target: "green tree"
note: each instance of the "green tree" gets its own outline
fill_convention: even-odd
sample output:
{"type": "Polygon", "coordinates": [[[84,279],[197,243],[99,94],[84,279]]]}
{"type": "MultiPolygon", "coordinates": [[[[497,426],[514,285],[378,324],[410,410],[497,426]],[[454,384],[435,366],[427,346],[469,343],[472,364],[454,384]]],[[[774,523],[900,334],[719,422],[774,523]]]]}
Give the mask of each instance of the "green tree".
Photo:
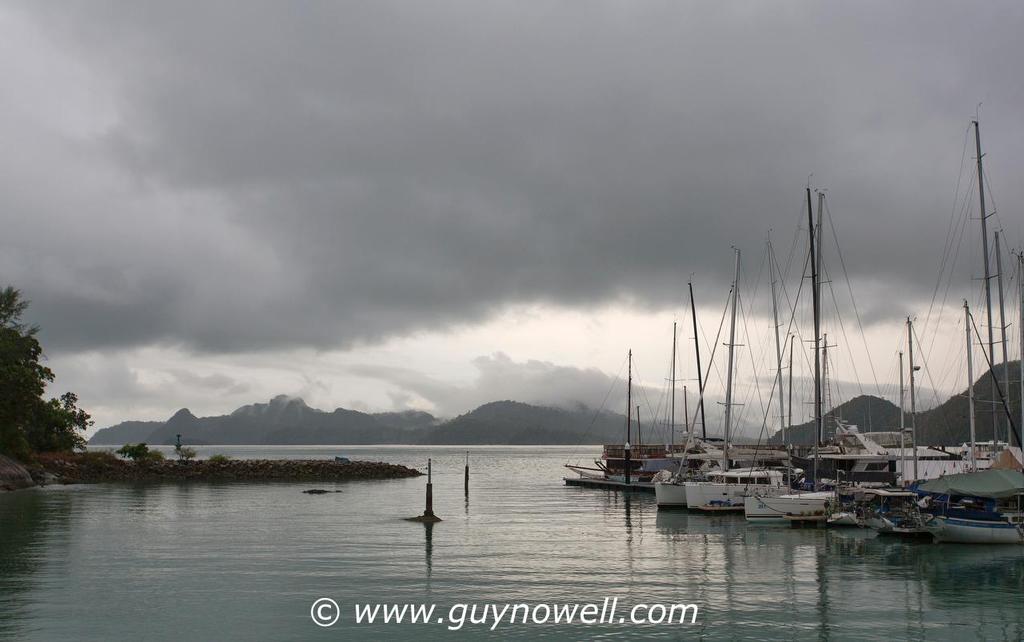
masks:
{"type": "Polygon", "coordinates": [[[20,319],[29,305],[18,290],[10,286],[0,290],[0,451],[24,459],[39,451],[64,451],[82,447],[86,444],[81,434],[92,422],[88,414],[77,406],[77,396],[69,392],[57,399],[44,400],[43,395],[47,385],[54,380],[54,373],[40,362],[44,353],[37,337],[38,327],[24,324],[20,319]]]}
{"type": "Polygon", "coordinates": [[[124,444],[121,448],[115,452],[127,459],[138,462],[143,461],[163,459],[163,454],[158,451],[150,451],[145,442],[136,444],[124,444]]]}
{"type": "Polygon", "coordinates": [[[178,444],[175,448],[175,452],[179,460],[179,462],[186,463],[196,458],[197,454],[196,450],[190,447],[178,444]]]}

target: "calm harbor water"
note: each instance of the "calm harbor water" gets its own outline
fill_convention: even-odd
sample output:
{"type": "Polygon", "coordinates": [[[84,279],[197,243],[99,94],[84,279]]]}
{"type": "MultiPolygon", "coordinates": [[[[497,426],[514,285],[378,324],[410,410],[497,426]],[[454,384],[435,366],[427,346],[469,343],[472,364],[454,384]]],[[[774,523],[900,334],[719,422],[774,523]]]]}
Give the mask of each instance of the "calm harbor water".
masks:
{"type": "Polygon", "coordinates": [[[435,510],[445,521],[430,528],[401,519],[422,512],[425,478],[379,482],[325,483],[102,485],[48,488],[0,494],[0,638],[24,640],[329,639],[561,638],[750,639],[1022,639],[1024,633],[1024,552],[1020,547],[979,547],[902,542],[859,530],[807,530],[747,525],[741,517],[657,512],[653,497],[566,487],[561,482],[565,461],[589,461],[599,450],[592,447],[471,447],[471,494],[466,502],[462,488],[463,447],[342,447],[200,447],[200,455],[218,452],[238,457],[348,457],[413,465],[424,470],[427,457],[433,457],[435,510]],[[606,597],[619,597],[621,604],[694,602],[700,606],[697,625],[500,625],[496,631],[468,623],[456,634],[437,624],[355,625],[353,603],[436,603],[443,614],[454,603],[599,603],[606,597]],[[332,628],[316,627],[308,609],[318,597],[330,597],[342,605],[342,619],[332,628]],[[343,490],[337,494],[307,495],[300,491],[313,487],[343,490]]]}

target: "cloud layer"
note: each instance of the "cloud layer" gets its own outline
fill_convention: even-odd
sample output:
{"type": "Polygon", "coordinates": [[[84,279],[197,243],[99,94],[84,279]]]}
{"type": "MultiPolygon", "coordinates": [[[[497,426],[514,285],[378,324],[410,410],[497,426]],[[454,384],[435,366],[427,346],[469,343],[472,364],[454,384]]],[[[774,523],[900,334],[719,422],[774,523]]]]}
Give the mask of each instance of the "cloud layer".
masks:
{"type": "Polygon", "coordinates": [[[795,231],[808,172],[829,191],[855,279],[881,281],[911,300],[929,295],[968,118],[980,98],[991,102],[991,170],[1003,203],[1021,202],[1011,171],[1022,150],[1021,90],[1011,61],[1021,58],[1019,6],[919,8],[912,5],[689,5],[674,3],[551,4],[403,3],[246,3],[126,5],[103,3],[27,5],[7,10],[5,29],[21,33],[19,57],[47,80],[33,79],[31,99],[48,101],[41,111],[24,107],[3,127],[15,145],[4,172],[5,276],[29,291],[50,344],[61,349],[176,341],[203,350],[238,351],[285,346],[345,346],[421,329],[477,321],[507,303],[541,301],[578,306],[630,296],[657,308],[678,302],[687,273],[716,284],[728,282],[730,244],[756,249],[768,229],[795,231]],[[66,99],[83,110],[77,117],[55,106],[66,99]]]}

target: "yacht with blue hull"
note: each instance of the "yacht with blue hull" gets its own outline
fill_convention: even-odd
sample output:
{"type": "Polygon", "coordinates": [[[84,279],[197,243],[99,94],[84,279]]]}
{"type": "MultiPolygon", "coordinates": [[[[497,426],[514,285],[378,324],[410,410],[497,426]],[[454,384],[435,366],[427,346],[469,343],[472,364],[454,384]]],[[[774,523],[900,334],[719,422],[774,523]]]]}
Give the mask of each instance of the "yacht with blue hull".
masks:
{"type": "Polygon", "coordinates": [[[918,494],[923,496],[925,527],[938,542],[950,542],[992,544],[1024,544],[1024,473],[1016,470],[990,469],[958,475],[950,475],[923,483],[917,487],[918,494]]]}

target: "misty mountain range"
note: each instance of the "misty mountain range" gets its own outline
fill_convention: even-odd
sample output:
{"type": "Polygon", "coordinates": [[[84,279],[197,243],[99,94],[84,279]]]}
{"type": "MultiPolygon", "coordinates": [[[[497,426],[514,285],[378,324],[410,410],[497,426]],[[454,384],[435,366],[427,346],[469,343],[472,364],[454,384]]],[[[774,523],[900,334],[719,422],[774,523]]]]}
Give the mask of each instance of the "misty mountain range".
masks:
{"type": "Polygon", "coordinates": [[[568,409],[537,406],[511,401],[491,402],[450,420],[442,421],[425,412],[417,411],[366,413],[341,408],[328,412],[309,407],[302,399],[280,395],[265,403],[246,405],[227,415],[198,418],[184,407],[166,421],[127,421],[98,431],[89,441],[89,445],[119,445],[125,443],[173,444],[180,433],[183,443],[228,445],[403,444],[565,444],[621,442],[625,417],[609,412],[597,412],[584,406],[568,409]]]}
{"type": "MultiPolygon", "coordinates": [[[[541,444],[622,443],[625,416],[580,405],[569,409],[533,405],[512,401],[493,401],[450,420],[441,420],[424,411],[368,413],[340,408],[330,412],[311,408],[302,399],[280,395],[267,402],[243,406],[228,415],[198,418],[184,407],[166,421],[127,421],[98,431],[88,442],[92,445],[119,445],[125,443],[173,444],[180,433],[183,443],[230,445],[396,444],[541,444]]],[[[915,414],[919,444],[956,445],[969,440],[968,403],[965,390],[938,406],[915,414]]],[[[887,400],[863,394],[833,408],[826,415],[826,438],[835,431],[834,417],[858,426],[862,431],[897,430],[899,423],[898,407],[887,400]]],[[[993,407],[990,381],[985,374],[976,382],[976,433],[979,440],[992,439],[992,413],[984,410],[993,407]]],[[[792,444],[805,445],[813,443],[814,426],[811,421],[791,428],[785,440],[792,444]]],[[[1020,411],[1019,386],[1009,386],[1010,411],[1016,422],[1020,411]]],[[[665,439],[659,430],[655,439],[644,435],[644,443],[659,443],[665,439]]],[[[782,443],[782,434],[776,433],[769,438],[772,443],[782,443]]],[[[1011,364],[1010,372],[1017,372],[1017,364],[1011,364]]],[[[912,422],[908,411],[907,426],[912,422]]]]}

